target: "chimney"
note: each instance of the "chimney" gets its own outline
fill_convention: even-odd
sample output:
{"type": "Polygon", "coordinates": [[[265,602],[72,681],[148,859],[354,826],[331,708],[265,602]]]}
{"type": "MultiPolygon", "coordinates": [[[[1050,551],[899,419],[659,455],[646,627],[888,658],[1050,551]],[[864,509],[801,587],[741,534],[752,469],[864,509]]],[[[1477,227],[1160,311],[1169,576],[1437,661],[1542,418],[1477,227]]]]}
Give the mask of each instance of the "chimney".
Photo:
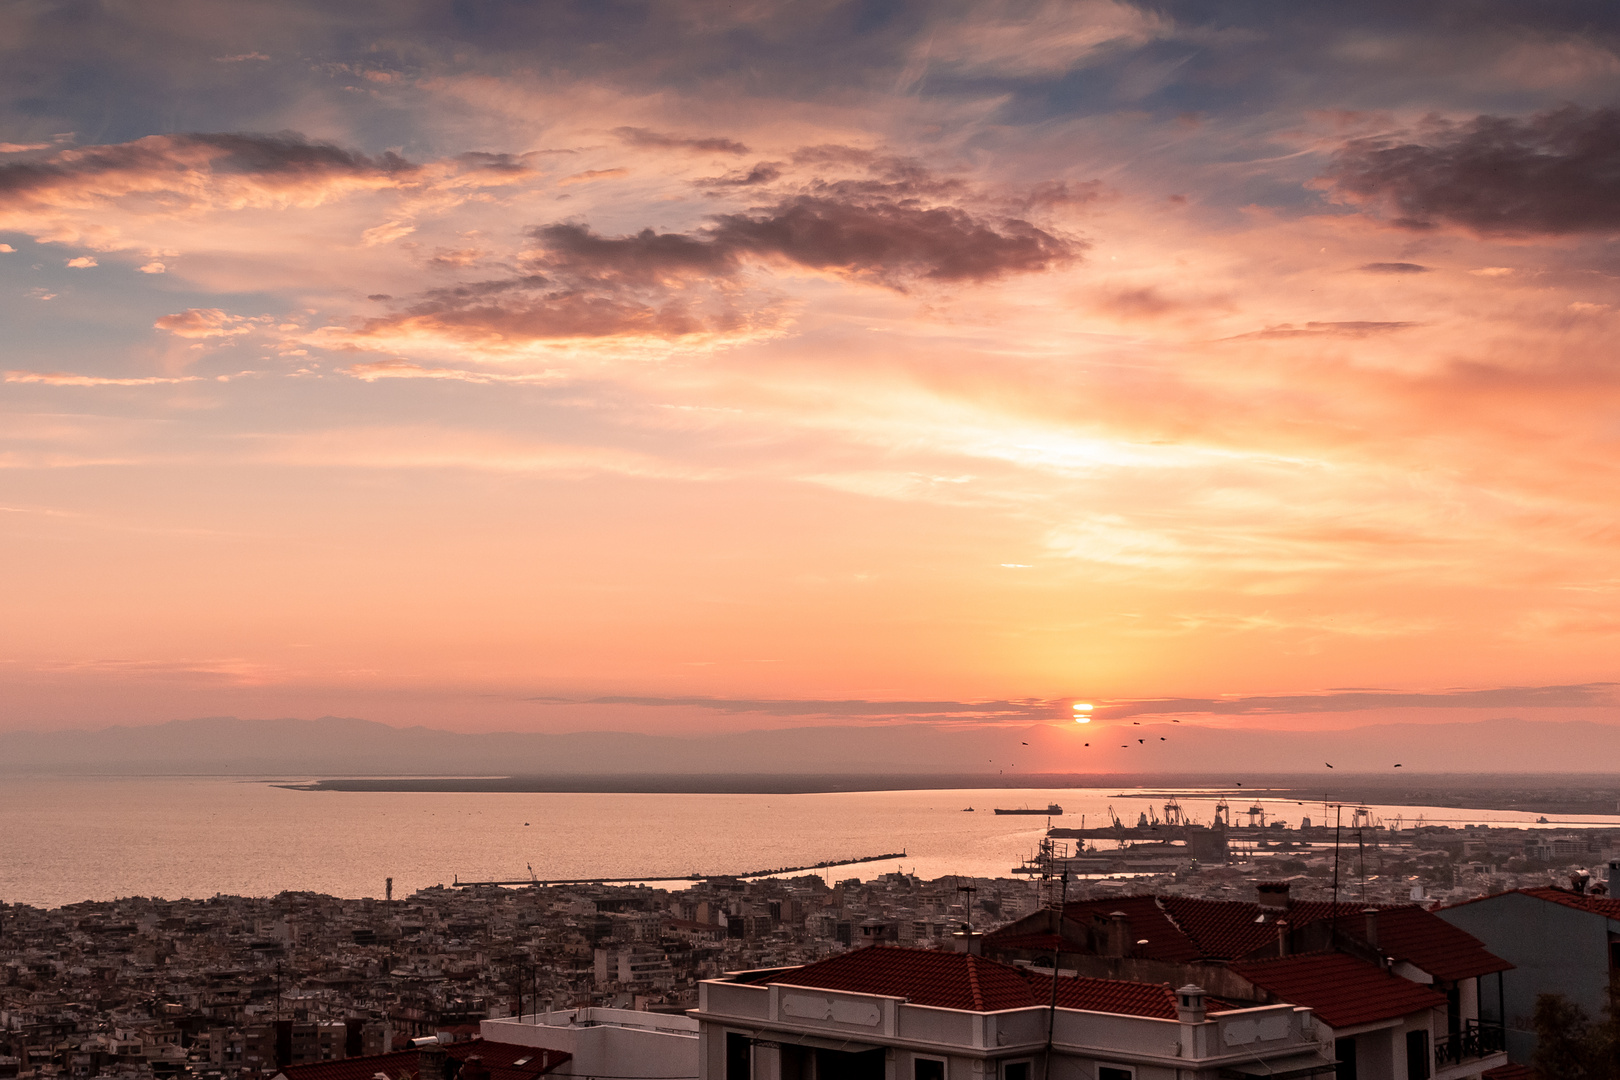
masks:
{"type": "Polygon", "coordinates": [[[1289,922],[1285,919],[1279,919],[1277,922],[1277,933],[1278,957],[1284,957],[1288,955],[1288,940],[1289,922]]]}
{"type": "Polygon", "coordinates": [[[1206,1017],[1205,1004],[1205,990],[1194,984],[1187,984],[1177,990],[1177,1019],[1184,1024],[1196,1024],[1205,1022],[1206,1017]]]}
{"type": "Polygon", "coordinates": [[[1365,937],[1369,945],[1379,948],[1378,923],[1378,909],[1369,907],[1363,910],[1365,925],[1365,937]]]}
{"type": "Polygon", "coordinates": [[[972,930],[969,924],[964,923],[960,929],[952,933],[952,950],[961,953],[967,953],[971,955],[982,955],[982,947],[983,933],[972,930]]]}
{"type": "Polygon", "coordinates": [[[441,1044],[435,1044],[421,1048],[418,1052],[418,1080],[445,1080],[445,1066],[448,1054],[441,1044]]]}
{"type": "Polygon", "coordinates": [[[1571,888],[1579,895],[1585,895],[1591,878],[1589,871],[1581,869],[1573,872],[1571,876],[1571,888]]]}
{"type": "Polygon", "coordinates": [[[1125,957],[1129,951],[1129,920],[1127,914],[1121,910],[1109,913],[1104,929],[1104,944],[1103,955],[1118,958],[1125,957]]]}
{"type": "Polygon", "coordinates": [[[1256,885],[1258,906],[1263,914],[1284,913],[1288,907],[1290,886],[1288,882],[1260,882],[1256,885]]]}

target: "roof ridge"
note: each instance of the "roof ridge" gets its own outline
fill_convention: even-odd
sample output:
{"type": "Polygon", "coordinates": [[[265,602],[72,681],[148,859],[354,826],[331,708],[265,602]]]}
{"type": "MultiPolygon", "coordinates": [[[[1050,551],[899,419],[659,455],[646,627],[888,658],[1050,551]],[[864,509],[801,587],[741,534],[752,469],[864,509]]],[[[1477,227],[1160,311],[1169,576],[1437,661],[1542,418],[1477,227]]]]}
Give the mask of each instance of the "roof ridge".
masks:
{"type": "Polygon", "coordinates": [[[964,954],[967,959],[968,980],[971,998],[976,1008],[985,1008],[984,999],[979,981],[975,961],[982,959],[971,954],[964,954]]]}

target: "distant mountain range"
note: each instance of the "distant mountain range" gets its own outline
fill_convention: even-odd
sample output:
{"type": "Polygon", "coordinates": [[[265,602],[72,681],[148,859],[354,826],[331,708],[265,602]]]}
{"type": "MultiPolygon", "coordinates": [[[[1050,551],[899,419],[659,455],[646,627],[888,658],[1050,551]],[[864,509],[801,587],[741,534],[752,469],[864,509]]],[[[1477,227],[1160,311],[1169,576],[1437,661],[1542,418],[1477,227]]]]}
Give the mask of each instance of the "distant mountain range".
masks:
{"type": "Polygon", "coordinates": [[[1409,776],[1415,773],[1620,773],[1620,726],[1586,721],[1548,722],[1511,719],[1442,724],[1384,724],[1322,733],[1164,723],[1092,725],[1085,729],[1046,725],[899,724],[802,727],[679,736],[603,731],[564,733],[457,733],[417,726],[401,728],[359,719],[328,717],[313,720],[208,718],[95,730],[0,733],[0,772],[320,777],[467,776],[593,778],[592,787],[630,777],[863,777],[889,787],[906,777],[1017,784],[1036,782],[1039,774],[1183,775],[1335,774],[1350,772],[1409,776]]]}

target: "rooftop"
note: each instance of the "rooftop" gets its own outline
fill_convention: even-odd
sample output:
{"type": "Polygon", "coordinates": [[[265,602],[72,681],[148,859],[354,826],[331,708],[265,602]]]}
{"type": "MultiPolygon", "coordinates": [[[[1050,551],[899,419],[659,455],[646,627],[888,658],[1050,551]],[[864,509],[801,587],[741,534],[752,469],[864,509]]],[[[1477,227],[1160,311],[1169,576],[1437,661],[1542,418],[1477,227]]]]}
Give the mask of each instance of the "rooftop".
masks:
{"type": "Polygon", "coordinates": [[[1389,974],[1378,966],[1340,952],[1321,952],[1260,961],[1245,961],[1232,965],[1236,972],[1280,999],[1310,1008],[1329,1027],[1342,1028],[1406,1015],[1427,1008],[1443,1008],[1447,1002],[1445,996],[1421,984],[1389,974]]]}

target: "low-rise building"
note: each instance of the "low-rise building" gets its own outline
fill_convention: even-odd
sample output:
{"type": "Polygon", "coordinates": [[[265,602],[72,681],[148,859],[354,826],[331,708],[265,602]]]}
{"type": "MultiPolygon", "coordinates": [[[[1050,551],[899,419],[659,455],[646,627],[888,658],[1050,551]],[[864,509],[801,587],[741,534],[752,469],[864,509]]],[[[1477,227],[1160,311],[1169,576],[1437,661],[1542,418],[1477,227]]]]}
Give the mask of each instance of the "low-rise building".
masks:
{"type": "Polygon", "coordinates": [[[1334,1075],[1331,1034],[1307,1009],[1285,1004],[1235,1008],[1190,985],[1182,988],[1026,970],[967,953],[874,946],[797,968],[740,973],[701,984],[699,1009],[699,1080],[1036,1080],[1214,1080],[1218,1077],[1330,1078],[1334,1075]]]}

